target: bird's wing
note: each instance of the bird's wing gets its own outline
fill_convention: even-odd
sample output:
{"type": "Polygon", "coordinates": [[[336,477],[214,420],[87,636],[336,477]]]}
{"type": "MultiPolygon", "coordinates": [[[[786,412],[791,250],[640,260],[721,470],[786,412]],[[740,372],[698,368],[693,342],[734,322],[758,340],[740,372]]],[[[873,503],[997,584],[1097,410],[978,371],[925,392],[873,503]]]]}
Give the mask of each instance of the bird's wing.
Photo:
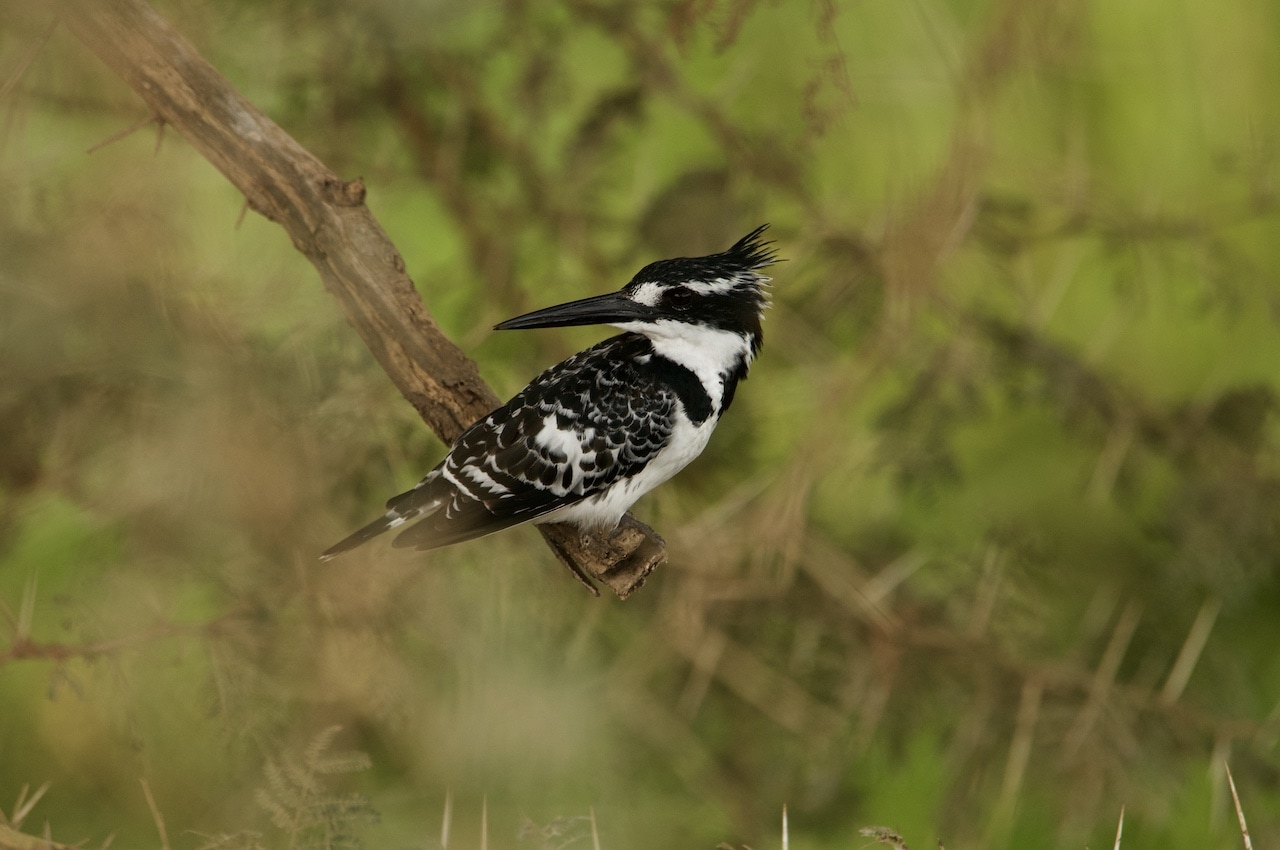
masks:
{"type": "Polygon", "coordinates": [[[675,394],[635,365],[634,357],[649,344],[641,336],[624,334],[605,341],[545,371],[511,401],[465,431],[443,462],[418,487],[388,502],[389,511],[422,514],[421,506],[439,505],[396,538],[394,546],[432,549],[484,535],[543,516],[602,492],[619,479],[635,474],[669,443],[677,404],[675,394]]]}

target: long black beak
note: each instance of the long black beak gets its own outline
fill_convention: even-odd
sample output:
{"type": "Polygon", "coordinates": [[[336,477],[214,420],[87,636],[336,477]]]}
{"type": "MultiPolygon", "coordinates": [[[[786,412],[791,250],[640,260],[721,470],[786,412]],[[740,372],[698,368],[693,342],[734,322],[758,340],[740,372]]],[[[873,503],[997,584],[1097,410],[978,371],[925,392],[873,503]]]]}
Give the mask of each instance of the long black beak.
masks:
{"type": "Polygon", "coordinates": [[[613,324],[652,319],[654,309],[638,303],[618,292],[573,301],[535,311],[507,320],[494,326],[498,330],[543,328],[603,324],[613,324]]]}

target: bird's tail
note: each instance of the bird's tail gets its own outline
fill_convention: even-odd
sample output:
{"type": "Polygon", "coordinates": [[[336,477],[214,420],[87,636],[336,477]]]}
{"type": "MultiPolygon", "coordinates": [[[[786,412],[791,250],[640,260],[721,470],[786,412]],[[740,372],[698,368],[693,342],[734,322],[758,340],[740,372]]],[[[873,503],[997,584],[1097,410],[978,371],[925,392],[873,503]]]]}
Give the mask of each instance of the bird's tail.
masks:
{"type": "Polygon", "coordinates": [[[320,556],[320,561],[329,561],[338,555],[357,547],[382,534],[440,510],[445,500],[429,486],[439,475],[434,472],[409,491],[394,497],[388,501],[386,513],[327,549],[320,556]]]}

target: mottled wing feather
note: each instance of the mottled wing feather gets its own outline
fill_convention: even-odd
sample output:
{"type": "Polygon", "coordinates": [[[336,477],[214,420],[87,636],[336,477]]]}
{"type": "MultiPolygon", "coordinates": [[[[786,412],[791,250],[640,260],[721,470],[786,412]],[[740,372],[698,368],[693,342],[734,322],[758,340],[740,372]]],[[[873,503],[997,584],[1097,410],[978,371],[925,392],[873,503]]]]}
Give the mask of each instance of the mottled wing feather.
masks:
{"type": "Polygon", "coordinates": [[[434,548],[481,536],[534,519],[588,498],[642,469],[670,440],[677,402],[675,394],[637,366],[635,358],[650,350],[648,340],[634,334],[624,334],[605,341],[544,372],[512,400],[464,432],[440,466],[416,489],[393,499],[387,507],[428,503],[443,495],[445,506],[399,534],[395,547],[434,548]]]}

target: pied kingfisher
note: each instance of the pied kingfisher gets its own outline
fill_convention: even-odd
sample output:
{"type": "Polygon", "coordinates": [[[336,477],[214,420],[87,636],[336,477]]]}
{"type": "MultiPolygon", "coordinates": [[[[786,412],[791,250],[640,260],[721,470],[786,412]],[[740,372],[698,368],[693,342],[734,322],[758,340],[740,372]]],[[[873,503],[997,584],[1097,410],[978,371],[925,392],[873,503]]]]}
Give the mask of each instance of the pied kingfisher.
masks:
{"type": "Polygon", "coordinates": [[[571,522],[586,530],[611,531],[636,500],[677,473],[700,454],[763,343],[761,323],[768,279],[758,272],[777,261],[773,251],[761,237],[767,225],[753,231],[724,252],[704,257],[669,259],[648,264],[620,291],[542,309],[497,324],[498,330],[608,324],[624,331],[546,370],[506,404],[466,429],[441,463],[414,488],[389,500],[385,514],[323,552],[326,561],[383,533],[415,522],[395,538],[393,546],[432,549],[479,537],[525,522],[571,522]]]}

